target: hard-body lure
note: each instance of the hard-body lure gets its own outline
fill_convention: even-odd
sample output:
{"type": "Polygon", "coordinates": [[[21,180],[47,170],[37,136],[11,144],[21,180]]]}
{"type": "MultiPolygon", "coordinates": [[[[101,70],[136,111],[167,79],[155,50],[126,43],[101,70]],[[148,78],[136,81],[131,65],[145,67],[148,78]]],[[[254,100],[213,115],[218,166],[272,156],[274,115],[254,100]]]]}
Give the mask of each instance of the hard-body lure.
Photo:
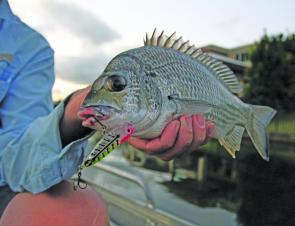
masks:
{"type": "Polygon", "coordinates": [[[78,173],[77,184],[74,184],[74,190],[77,190],[78,187],[82,189],[86,188],[86,184],[81,182],[82,170],[87,167],[92,166],[103,159],[104,158],[115,149],[122,144],[128,140],[134,132],[134,128],[131,124],[127,124],[127,125],[117,128],[109,132],[106,132],[102,138],[96,145],[91,152],[87,158],[79,167],[78,173]]]}

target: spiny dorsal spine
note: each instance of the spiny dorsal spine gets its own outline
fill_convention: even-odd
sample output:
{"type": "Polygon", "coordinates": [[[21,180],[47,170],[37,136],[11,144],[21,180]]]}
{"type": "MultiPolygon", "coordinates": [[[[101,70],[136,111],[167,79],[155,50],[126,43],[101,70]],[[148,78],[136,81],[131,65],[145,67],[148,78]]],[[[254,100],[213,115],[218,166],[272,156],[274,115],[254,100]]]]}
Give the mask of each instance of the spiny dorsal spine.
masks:
{"type": "Polygon", "coordinates": [[[156,46],[164,48],[171,48],[190,56],[194,59],[206,66],[210,70],[211,70],[216,77],[233,93],[239,93],[243,90],[237,78],[228,66],[210,56],[206,53],[203,53],[201,49],[196,48],[194,45],[190,45],[189,41],[183,41],[182,37],[176,38],[176,31],[169,36],[165,35],[163,30],[158,36],[155,28],[150,38],[147,32],[144,41],[144,46],[156,46]]]}

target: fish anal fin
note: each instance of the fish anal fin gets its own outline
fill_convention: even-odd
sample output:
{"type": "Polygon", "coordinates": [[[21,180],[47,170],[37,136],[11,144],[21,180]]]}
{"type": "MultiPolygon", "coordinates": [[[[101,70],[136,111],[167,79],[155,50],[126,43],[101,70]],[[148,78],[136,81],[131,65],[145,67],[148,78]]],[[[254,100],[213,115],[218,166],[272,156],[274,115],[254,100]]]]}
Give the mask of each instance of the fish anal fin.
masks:
{"type": "Polygon", "coordinates": [[[232,157],[235,158],[235,153],[240,150],[240,147],[242,139],[243,134],[245,129],[241,126],[236,125],[236,126],[232,127],[234,128],[228,132],[226,136],[219,139],[219,143],[223,146],[232,157]]]}
{"type": "Polygon", "coordinates": [[[232,157],[232,158],[236,158],[235,157],[236,150],[234,149],[223,140],[225,139],[220,139],[218,140],[219,142],[225,149],[232,157]]]}

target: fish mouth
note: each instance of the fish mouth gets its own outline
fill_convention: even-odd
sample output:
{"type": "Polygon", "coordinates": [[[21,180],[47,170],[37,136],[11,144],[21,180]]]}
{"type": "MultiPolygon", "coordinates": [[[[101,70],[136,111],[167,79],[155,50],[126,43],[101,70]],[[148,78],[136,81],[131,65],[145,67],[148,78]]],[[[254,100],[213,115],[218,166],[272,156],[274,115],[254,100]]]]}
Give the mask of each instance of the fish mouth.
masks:
{"type": "Polygon", "coordinates": [[[81,107],[78,113],[78,117],[82,120],[82,125],[86,127],[94,128],[100,127],[106,127],[103,123],[108,119],[114,114],[115,110],[113,107],[109,106],[95,105],[90,105],[92,106],[87,106],[81,107]]]}

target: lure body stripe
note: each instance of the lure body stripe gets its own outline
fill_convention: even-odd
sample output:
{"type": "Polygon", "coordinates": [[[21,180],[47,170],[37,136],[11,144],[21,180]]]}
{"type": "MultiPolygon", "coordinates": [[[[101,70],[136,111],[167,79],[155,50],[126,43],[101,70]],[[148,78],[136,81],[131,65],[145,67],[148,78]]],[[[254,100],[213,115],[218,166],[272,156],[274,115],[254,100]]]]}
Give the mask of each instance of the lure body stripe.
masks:
{"type": "Polygon", "coordinates": [[[110,153],[116,148],[120,145],[119,144],[120,135],[115,135],[117,136],[111,135],[109,135],[113,138],[110,140],[106,138],[102,139],[108,143],[102,143],[98,144],[98,147],[94,149],[90,156],[88,160],[86,160],[82,166],[82,168],[87,167],[88,167],[95,164],[100,161],[110,153]]]}

